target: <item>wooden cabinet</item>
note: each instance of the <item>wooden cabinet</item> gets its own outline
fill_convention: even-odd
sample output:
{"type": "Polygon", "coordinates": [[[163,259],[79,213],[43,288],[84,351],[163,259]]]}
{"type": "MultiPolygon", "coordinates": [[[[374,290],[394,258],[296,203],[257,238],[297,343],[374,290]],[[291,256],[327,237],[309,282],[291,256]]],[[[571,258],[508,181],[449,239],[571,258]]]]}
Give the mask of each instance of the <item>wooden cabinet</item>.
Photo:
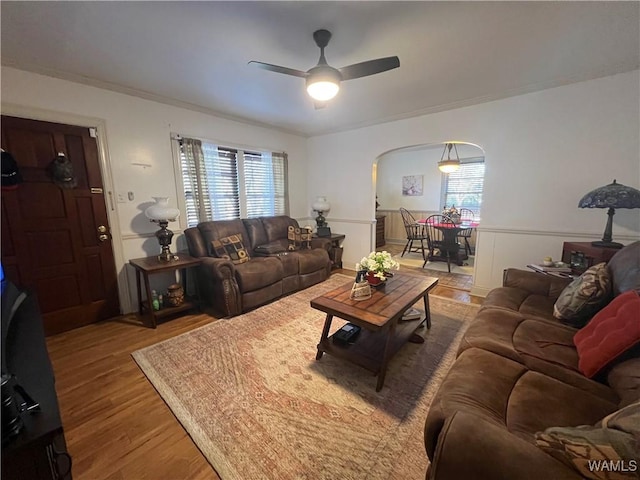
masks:
{"type": "Polygon", "coordinates": [[[607,262],[620,250],[613,248],[598,247],[591,245],[591,242],[564,242],[562,256],[562,261],[570,265],[572,269],[572,274],[580,275],[591,266],[603,262],[607,262]]]}
{"type": "Polygon", "coordinates": [[[376,217],[377,222],[376,225],[376,248],[383,246],[386,242],[385,237],[385,220],[386,216],[381,215],[376,217]]]}

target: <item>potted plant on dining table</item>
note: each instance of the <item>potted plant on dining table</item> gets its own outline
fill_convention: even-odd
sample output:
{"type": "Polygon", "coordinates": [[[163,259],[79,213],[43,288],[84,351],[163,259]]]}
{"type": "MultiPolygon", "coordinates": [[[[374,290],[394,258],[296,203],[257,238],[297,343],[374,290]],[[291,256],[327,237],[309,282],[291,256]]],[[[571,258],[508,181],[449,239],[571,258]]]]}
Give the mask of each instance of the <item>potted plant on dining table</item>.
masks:
{"type": "Polygon", "coordinates": [[[356,270],[359,272],[366,272],[366,278],[369,284],[376,286],[383,282],[384,282],[392,269],[399,269],[400,266],[398,262],[393,259],[390,253],[386,251],[378,252],[373,251],[367,256],[362,258],[361,261],[356,264],[356,270]]]}

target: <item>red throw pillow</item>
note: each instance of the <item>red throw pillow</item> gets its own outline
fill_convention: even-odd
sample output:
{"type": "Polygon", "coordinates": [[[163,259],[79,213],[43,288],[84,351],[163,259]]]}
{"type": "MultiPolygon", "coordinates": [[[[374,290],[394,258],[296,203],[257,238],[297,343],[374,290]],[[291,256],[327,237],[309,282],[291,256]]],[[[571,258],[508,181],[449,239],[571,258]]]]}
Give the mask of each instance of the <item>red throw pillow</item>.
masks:
{"type": "Polygon", "coordinates": [[[596,314],[590,322],[576,333],[573,340],[576,347],[579,359],[578,368],[588,379],[593,377],[612,361],[635,345],[640,343],[640,297],[634,289],[619,295],[604,308],[596,314]]]}

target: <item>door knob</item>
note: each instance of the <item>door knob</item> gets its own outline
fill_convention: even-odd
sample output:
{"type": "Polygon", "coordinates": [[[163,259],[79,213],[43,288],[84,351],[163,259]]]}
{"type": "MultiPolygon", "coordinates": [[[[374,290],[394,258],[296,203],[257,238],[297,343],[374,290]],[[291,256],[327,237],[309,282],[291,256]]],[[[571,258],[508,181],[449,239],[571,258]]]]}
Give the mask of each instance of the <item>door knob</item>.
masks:
{"type": "Polygon", "coordinates": [[[98,232],[101,233],[107,233],[107,227],[103,225],[101,225],[97,227],[98,232]]]}
{"type": "Polygon", "coordinates": [[[104,242],[104,241],[108,240],[109,236],[105,234],[100,234],[98,237],[98,238],[100,242],[104,242]]]}

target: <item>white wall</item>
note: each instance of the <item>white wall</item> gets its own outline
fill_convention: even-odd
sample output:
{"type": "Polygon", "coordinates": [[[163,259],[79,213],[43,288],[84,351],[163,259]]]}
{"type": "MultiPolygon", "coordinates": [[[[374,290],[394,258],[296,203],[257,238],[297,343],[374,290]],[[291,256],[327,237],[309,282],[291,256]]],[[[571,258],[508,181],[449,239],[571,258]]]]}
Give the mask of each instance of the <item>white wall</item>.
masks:
{"type": "Polygon", "coordinates": [[[442,176],[438,169],[432,167],[440,158],[442,148],[432,149],[400,151],[391,152],[381,157],[378,163],[376,192],[381,209],[396,210],[403,207],[409,210],[440,210],[440,203],[442,176]],[[423,179],[423,194],[416,196],[406,196],[402,194],[402,177],[410,175],[421,175],[423,179]]]}
{"type": "MultiPolygon", "coordinates": [[[[125,266],[129,259],[157,254],[160,248],[155,238],[149,235],[158,228],[144,217],[143,212],[153,196],[170,196],[172,205],[176,205],[177,190],[171,146],[170,133],[175,132],[218,141],[233,145],[256,147],[288,152],[289,158],[290,199],[291,215],[297,218],[308,218],[307,177],[306,139],[274,130],[241,123],[105,90],[10,68],[2,68],[2,113],[65,123],[79,115],[80,126],[86,117],[101,120],[106,128],[107,158],[110,166],[115,193],[132,191],[136,197],[134,201],[116,204],[116,211],[109,211],[116,251],[116,262],[121,290],[121,302],[125,313],[135,309],[135,287],[131,269],[125,266]],[[150,164],[151,168],[137,166],[132,163],[150,164]]],[[[174,237],[173,250],[186,248],[182,235],[174,237]]],[[[180,225],[170,224],[171,229],[178,234],[185,226],[183,218],[180,225]]]]}
{"type": "MultiPolygon", "coordinates": [[[[171,131],[242,145],[288,151],[290,162],[291,215],[304,220],[311,215],[310,202],[318,195],[326,195],[332,206],[327,219],[333,231],[346,234],[344,258],[345,266],[353,265],[375,245],[375,179],[377,158],[385,152],[412,145],[440,143],[449,140],[466,141],[480,146],[485,152],[486,171],[481,230],[478,237],[474,291],[481,294],[500,284],[504,267],[521,266],[547,255],[558,257],[564,240],[583,241],[601,238],[606,219],[605,210],[578,210],[577,201],[588,191],[611,182],[613,178],[629,186],[640,188],[640,160],[639,133],[640,77],[636,71],[483,104],[339,133],[306,139],[265,128],[253,126],[83,85],[2,67],[2,111],[55,121],[75,115],[103,120],[106,127],[107,153],[116,192],[134,191],[135,202],[120,204],[110,218],[116,218],[122,253],[117,263],[121,285],[130,281],[123,268],[128,259],[153,254],[158,249],[155,239],[149,236],[155,227],[140,217],[143,206],[153,196],[161,194],[176,198],[176,185],[169,136],[171,131]],[[151,163],[151,169],[130,165],[136,163],[151,163]]],[[[618,210],[614,222],[614,239],[626,243],[640,237],[640,211],[618,210]]],[[[131,309],[128,299],[123,299],[123,307],[131,309]]]]}
{"type": "MultiPolygon", "coordinates": [[[[521,267],[546,255],[559,256],[563,241],[587,241],[601,238],[606,222],[606,211],[598,209],[577,209],[577,203],[584,194],[613,180],[636,188],[640,187],[639,107],[640,103],[639,74],[638,70],[631,72],[478,105],[309,139],[308,144],[310,195],[325,194],[333,204],[329,220],[333,230],[346,233],[344,260],[347,266],[374,248],[375,163],[381,154],[403,146],[437,143],[452,139],[476,144],[484,150],[486,167],[482,222],[478,235],[474,292],[482,294],[501,283],[503,268],[521,267]]],[[[617,210],[614,220],[614,239],[625,244],[640,237],[640,210],[617,210]]]]}

